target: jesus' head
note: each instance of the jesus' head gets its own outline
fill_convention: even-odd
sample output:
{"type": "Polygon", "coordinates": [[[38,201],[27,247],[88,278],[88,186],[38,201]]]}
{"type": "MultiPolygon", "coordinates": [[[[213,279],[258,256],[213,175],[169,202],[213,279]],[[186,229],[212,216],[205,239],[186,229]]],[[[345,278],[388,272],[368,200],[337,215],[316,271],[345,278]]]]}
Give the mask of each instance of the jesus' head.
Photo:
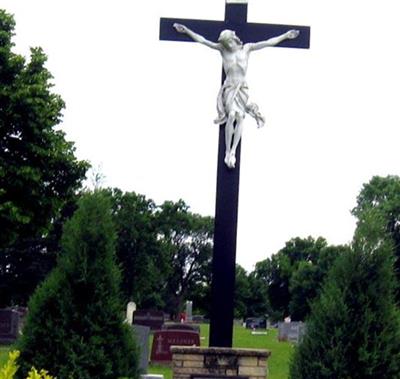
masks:
{"type": "Polygon", "coordinates": [[[232,48],[234,46],[232,45],[240,46],[243,44],[241,40],[236,35],[235,31],[229,30],[223,30],[220,34],[218,40],[221,44],[228,48],[232,48]]]}

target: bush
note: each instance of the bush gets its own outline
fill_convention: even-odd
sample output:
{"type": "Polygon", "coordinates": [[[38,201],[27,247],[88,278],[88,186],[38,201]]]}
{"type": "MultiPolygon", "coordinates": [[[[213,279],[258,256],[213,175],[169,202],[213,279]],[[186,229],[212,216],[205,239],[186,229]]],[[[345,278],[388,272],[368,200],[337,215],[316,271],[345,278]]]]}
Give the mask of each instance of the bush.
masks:
{"type": "Polygon", "coordinates": [[[393,262],[392,249],[381,239],[373,246],[359,245],[339,258],[329,275],[319,299],[312,306],[312,311],[307,324],[307,333],[295,352],[291,363],[290,379],[309,379],[332,378],[339,379],[400,378],[400,329],[399,314],[394,299],[395,280],[393,270],[393,262]]]}
{"type": "MultiPolygon", "coordinates": [[[[0,379],[13,379],[16,372],[17,372],[18,368],[16,361],[19,356],[20,352],[18,351],[11,351],[8,356],[8,360],[4,366],[0,371],[0,379]]],[[[47,371],[43,369],[39,372],[33,367],[29,372],[27,379],[55,379],[49,375],[47,371]]]]}
{"type": "Polygon", "coordinates": [[[128,377],[137,377],[137,350],[130,327],[123,323],[123,309],[121,305],[119,293],[120,274],[115,263],[114,248],[115,235],[108,201],[100,191],[83,196],[73,217],[65,226],[62,241],[62,253],[56,268],[34,294],[29,305],[29,313],[19,345],[21,355],[18,362],[21,367],[21,379],[32,366],[45,367],[59,379],[114,379],[121,376],[128,377]]]}

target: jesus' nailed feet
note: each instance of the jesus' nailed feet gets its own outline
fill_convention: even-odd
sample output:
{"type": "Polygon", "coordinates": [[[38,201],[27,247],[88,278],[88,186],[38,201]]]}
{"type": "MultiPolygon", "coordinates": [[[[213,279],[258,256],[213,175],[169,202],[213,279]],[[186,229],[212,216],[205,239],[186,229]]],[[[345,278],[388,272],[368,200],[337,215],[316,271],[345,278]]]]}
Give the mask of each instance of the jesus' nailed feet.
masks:
{"type": "Polygon", "coordinates": [[[236,160],[235,153],[233,152],[227,152],[225,156],[224,162],[227,166],[227,167],[231,168],[235,168],[236,160]]]}

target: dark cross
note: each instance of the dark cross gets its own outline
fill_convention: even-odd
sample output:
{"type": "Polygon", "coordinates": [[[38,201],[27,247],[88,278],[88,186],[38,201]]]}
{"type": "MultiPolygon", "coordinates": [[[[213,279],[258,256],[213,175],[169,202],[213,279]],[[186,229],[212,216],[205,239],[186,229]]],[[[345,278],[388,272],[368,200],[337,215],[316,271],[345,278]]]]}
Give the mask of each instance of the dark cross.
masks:
{"type": "MultiPolygon", "coordinates": [[[[224,125],[220,125],[219,142],[217,181],[213,260],[212,269],[212,292],[210,323],[210,346],[221,347],[232,347],[232,342],[234,307],[236,244],[239,186],[240,164],[240,143],[237,149],[236,156],[236,169],[228,169],[224,162],[225,148],[224,125]]],[[[160,39],[172,41],[192,41],[187,35],[178,33],[173,27],[174,23],[181,23],[209,40],[216,42],[221,31],[225,29],[234,30],[243,43],[263,41],[282,34],[292,29],[300,30],[300,34],[296,39],[286,40],[280,43],[278,47],[309,48],[310,28],[303,26],[251,23],[247,23],[247,0],[226,0],[225,15],[225,21],[216,21],[189,19],[182,19],[160,18],[160,39]]]]}

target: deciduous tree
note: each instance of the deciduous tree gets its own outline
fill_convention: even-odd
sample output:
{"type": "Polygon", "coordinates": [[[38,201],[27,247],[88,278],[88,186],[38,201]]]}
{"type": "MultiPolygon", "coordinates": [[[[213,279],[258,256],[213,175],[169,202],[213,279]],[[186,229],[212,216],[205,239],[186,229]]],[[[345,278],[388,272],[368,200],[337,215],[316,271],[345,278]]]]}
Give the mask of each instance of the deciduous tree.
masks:
{"type": "Polygon", "coordinates": [[[164,275],[170,271],[166,264],[170,261],[162,253],[161,244],[158,238],[157,224],[155,215],[157,208],[154,202],[142,195],[131,192],[123,192],[118,189],[106,190],[111,199],[113,212],[113,219],[116,226],[117,238],[116,250],[118,259],[122,272],[122,291],[125,302],[132,300],[141,308],[161,308],[164,304],[161,294],[161,290],[164,284],[164,275]]]}
{"type": "Polygon", "coordinates": [[[327,246],[326,240],[322,238],[315,239],[311,237],[304,239],[298,237],[292,239],[285,244],[285,247],[275,254],[263,261],[257,263],[255,270],[257,277],[262,278],[268,289],[268,296],[272,309],[276,315],[280,318],[290,315],[289,305],[291,300],[290,283],[293,275],[297,270],[302,262],[307,262],[314,265],[317,261],[321,250],[327,246]]]}
{"type": "Polygon", "coordinates": [[[310,312],[310,303],[319,296],[323,283],[329,271],[338,257],[342,254],[349,252],[349,246],[328,246],[326,247],[322,247],[318,254],[317,258],[312,261],[301,261],[296,270],[294,270],[290,279],[289,289],[290,293],[289,312],[293,321],[305,321],[310,312]]]}
{"type": "Polygon", "coordinates": [[[66,203],[70,201],[84,178],[88,163],[77,160],[74,154],[74,144],[65,140],[65,134],[57,127],[61,120],[64,103],[59,95],[52,92],[52,76],[45,66],[47,58],[41,48],[32,48],[29,60],[13,52],[14,45],[12,41],[15,25],[13,17],[0,9],[0,231],[0,282],[4,283],[0,291],[0,298],[9,298],[9,279],[18,287],[18,281],[31,281],[33,288],[39,280],[35,275],[25,276],[27,272],[34,272],[34,265],[40,266],[41,256],[45,253],[48,242],[42,240],[48,235],[66,203]]]}
{"type": "MultiPolygon", "coordinates": [[[[352,213],[358,220],[354,239],[359,244],[370,244],[371,240],[375,240],[378,237],[391,240],[394,251],[395,259],[395,264],[394,268],[397,279],[400,284],[400,177],[396,176],[391,176],[383,177],[375,176],[369,182],[364,185],[357,198],[357,204],[352,213]]],[[[397,290],[397,301],[400,301],[400,290],[397,290]]]]}
{"type": "Polygon", "coordinates": [[[181,200],[175,203],[168,201],[162,204],[158,212],[158,237],[162,245],[163,252],[169,261],[168,265],[169,269],[165,278],[164,297],[166,304],[166,308],[173,318],[183,309],[183,301],[188,295],[188,290],[196,285],[202,286],[205,283],[209,283],[211,271],[210,267],[212,250],[213,226],[213,221],[211,217],[205,217],[190,212],[188,206],[181,200]]]}

